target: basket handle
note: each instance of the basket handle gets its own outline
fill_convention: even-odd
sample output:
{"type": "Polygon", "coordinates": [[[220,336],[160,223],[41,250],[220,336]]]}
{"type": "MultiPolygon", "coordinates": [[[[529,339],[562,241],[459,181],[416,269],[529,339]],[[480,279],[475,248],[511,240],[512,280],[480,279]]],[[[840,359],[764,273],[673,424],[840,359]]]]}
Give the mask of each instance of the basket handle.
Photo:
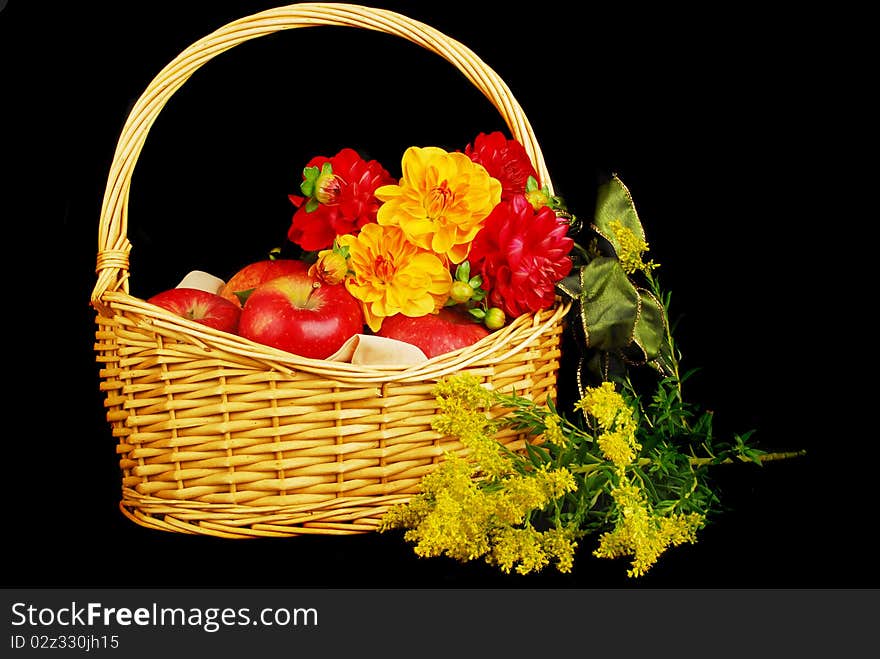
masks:
{"type": "Polygon", "coordinates": [[[245,41],[287,29],[318,26],[346,26],[376,31],[401,37],[441,56],[456,67],[467,79],[489,99],[505,121],[513,136],[523,144],[542,182],[552,191],[552,186],[541,151],[528,119],[503,80],[467,47],[429,26],[389,10],[340,3],[301,3],[263,11],[229,23],[191,45],[160,71],[134,105],[123,127],[113,158],[103,199],[99,223],[99,240],[96,271],[98,276],[91,298],[91,304],[103,314],[106,310],[101,298],[107,290],[128,292],[130,242],[127,238],[128,197],[134,168],[150,128],[168,100],[196,70],[219,54],[245,41]]]}

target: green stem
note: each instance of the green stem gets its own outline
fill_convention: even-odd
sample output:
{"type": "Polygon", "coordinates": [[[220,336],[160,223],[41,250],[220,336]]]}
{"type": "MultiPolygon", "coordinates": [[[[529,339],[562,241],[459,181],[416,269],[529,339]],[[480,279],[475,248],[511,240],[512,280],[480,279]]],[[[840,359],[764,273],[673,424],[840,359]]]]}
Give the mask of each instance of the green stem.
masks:
{"type": "MultiPolygon", "coordinates": [[[[762,463],[802,457],[806,454],[806,450],[798,450],[800,451],[782,452],[778,452],[768,453],[757,456],[758,460],[762,463]]],[[[690,463],[695,466],[701,466],[711,464],[714,459],[707,457],[700,458],[696,457],[690,457],[690,463]]],[[[714,464],[730,464],[744,462],[752,462],[748,458],[742,457],[737,459],[727,458],[714,464]]]]}
{"type": "MultiPolygon", "coordinates": [[[[800,451],[765,453],[757,457],[761,463],[797,458],[806,455],[805,449],[800,451]]],[[[735,459],[728,458],[714,463],[715,458],[709,457],[689,457],[690,464],[694,466],[703,466],[713,464],[732,464],[742,462],[751,462],[746,458],[735,459]]],[[[600,463],[570,467],[569,470],[574,473],[585,474],[590,474],[605,465],[605,462],[600,463]]],[[[640,458],[632,465],[642,467],[649,465],[653,462],[650,458],[640,458]]]]}
{"type": "Polygon", "coordinates": [[[592,257],[590,254],[583,246],[576,242],[574,242],[573,246],[576,251],[579,252],[586,262],[592,261],[592,257]]]}

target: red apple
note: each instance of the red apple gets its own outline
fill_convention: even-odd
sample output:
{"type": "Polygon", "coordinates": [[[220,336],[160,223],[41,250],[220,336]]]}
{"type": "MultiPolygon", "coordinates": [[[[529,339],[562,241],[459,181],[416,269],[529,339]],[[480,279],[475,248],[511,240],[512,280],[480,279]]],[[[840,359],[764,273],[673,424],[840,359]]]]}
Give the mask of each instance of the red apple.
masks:
{"type": "Polygon", "coordinates": [[[384,319],[378,335],[403,341],[418,346],[429,358],[471,345],[489,334],[487,328],[467,314],[448,307],[442,309],[436,314],[429,314],[419,317],[409,317],[402,314],[397,314],[384,319]]]}
{"type": "Polygon", "coordinates": [[[351,337],[363,331],[364,321],[361,303],[348,292],[343,284],[329,285],[321,283],[304,272],[273,279],[258,286],[248,298],[242,310],[239,335],[254,341],[309,358],[323,359],[333,354],[351,337]]]}
{"type": "Polygon", "coordinates": [[[193,288],[179,287],[161,292],[151,297],[147,301],[185,318],[196,321],[207,326],[230,333],[236,333],[241,312],[240,308],[228,300],[216,294],[193,288]]]}
{"type": "Polygon", "coordinates": [[[245,266],[234,274],[217,293],[240,307],[242,306],[240,299],[236,294],[254,289],[260,285],[275,278],[286,275],[304,273],[308,271],[309,265],[303,261],[292,259],[282,259],[258,261],[245,266]]]}

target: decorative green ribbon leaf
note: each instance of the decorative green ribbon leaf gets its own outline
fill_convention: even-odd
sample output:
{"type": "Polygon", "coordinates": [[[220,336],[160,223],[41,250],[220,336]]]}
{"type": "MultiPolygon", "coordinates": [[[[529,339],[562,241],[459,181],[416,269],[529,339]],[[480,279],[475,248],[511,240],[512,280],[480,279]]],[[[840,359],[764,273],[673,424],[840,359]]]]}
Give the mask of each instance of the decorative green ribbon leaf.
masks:
{"type": "Polygon", "coordinates": [[[640,297],[636,289],[624,272],[617,259],[610,257],[598,257],[580,269],[580,313],[587,347],[607,351],[616,350],[626,347],[632,342],[637,319],[639,315],[640,297]]]}
{"type": "Polygon", "coordinates": [[[614,176],[611,181],[599,188],[593,228],[612,245],[617,254],[620,250],[620,245],[611,226],[611,222],[618,221],[625,227],[632,231],[635,236],[644,241],[645,234],[629,190],[618,177],[614,176]]]}
{"type": "Polygon", "coordinates": [[[557,290],[562,293],[575,300],[579,299],[582,291],[581,284],[581,274],[579,270],[577,270],[556,284],[557,290]]]}
{"type": "Polygon", "coordinates": [[[644,361],[650,361],[657,358],[665,341],[666,331],[664,310],[661,304],[650,291],[640,288],[638,292],[641,301],[639,316],[635,324],[634,337],[634,342],[641,350],[644,355],[644,361]]]}

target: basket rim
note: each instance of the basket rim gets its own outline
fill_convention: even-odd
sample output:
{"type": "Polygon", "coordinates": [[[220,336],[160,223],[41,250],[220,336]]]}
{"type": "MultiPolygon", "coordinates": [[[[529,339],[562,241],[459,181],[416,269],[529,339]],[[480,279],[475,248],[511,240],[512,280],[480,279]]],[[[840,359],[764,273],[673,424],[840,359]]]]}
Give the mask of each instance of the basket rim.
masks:
{"type": "Polygon", "coordinates": [[[469,346],[436,356],[418,364],[398,365],[366,365],[309,358],[258,343],[240,336],[215,329],[175,314],[135,296],[118,291],[108,292],[104,296],[110,308],[116,312],[110,318],[124,317],[135,326],[165,333],[175,339],[181,338],[208,351],[220,351],[255,360],[283,373],[305,372],[339,381],[365,383],[410,382],[438,379],[466,368],[496,364],[504,361],[529,347],[553,325],[560,324],[571,308],[571,302],[557,297],[553,306],[530,314],[523,314],[506,325],[469,346]]]}

